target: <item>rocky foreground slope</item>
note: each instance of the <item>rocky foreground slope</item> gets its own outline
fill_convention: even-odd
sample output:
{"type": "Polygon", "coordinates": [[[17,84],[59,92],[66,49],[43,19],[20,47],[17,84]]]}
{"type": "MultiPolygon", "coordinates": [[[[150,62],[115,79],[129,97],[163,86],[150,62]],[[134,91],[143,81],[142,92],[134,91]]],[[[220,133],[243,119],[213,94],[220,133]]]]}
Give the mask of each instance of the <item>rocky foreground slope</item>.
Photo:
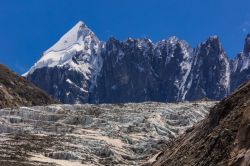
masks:
{"type": "Polygon", "coordinates": [[[0,165],[9,166],[36,166],[59,165],[63,166],[120,165],[137,165],[151,163],[155,160],[155,156],[161,151],[177,136],[181,134],[195,123],[201,120],[207,115],[210,108],[214,106],[215,102],[207,102],[169,104],[159,103],[121,104],[114,105],[110,104],[94,105],[54,105],[46,106],[24,107],[16,109],[4,109],[0,110],[0,165]]]}
{"type": "Polygon", "coordinates": [[[43,105],[56,103],[56,101],[54,100],[44,92],[29,82],[24,78],[20,77],[7,68],[5,66],[0,64],[0,108],[22,106],[43,105]]]}
{"type": "Polygon", "coordinates": [[[250,166],[250,81],[238,88],[238,90],[215,106],[210,112],[209,116],[192,130],[191,129],[175,141],[174,145],[170,145],[158,158],[158,160],[153,166],[181,166],[185,165],[206,166],[212,166],[216,165],[225,166],[250,166]]]}

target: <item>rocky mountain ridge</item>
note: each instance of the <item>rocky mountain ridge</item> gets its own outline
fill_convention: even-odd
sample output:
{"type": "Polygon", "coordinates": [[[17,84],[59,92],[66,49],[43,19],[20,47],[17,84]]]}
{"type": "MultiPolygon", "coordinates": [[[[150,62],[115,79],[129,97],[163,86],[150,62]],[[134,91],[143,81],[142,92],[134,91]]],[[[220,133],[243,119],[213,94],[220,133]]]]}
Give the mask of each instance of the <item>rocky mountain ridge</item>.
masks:
{"type": "Polygon", "coordinates": [[[244,51],[237,56],[234,60],[230,61],[225,52],[217,36],[212,36],[200,44],[194,50],[187,42],[174,37],[154,43],[149,39],[135,39],[129,38],[124,41],[120,41],[114,38],[110,38],[107,42],[101,42],[96,36],[83,22],[79,22],[67,33],[51,48],[44,52],[41,58],[24,76],[33,83],[53,96],[63,103],[116,103],[135,102],[150,101],[171,102],[189,100],[198,100],[204,98],[219,100],[225,97],[239,85],[246,81],[250,78],[249,59],[250,35],[246,36],[244,51]]]}

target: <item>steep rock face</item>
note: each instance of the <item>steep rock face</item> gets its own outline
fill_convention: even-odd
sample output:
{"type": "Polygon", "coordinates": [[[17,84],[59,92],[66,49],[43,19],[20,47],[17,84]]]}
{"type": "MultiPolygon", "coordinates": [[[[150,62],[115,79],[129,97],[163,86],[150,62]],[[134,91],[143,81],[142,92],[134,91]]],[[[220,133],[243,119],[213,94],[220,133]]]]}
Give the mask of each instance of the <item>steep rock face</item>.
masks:
{"type": "Polygon", "coordinates": [[[46,67],[44,68],[40,68],[36,70],[32,74],[27,77],[28,79],[33,81],[33,83],[41,88],[58,99],[63,103],[84,103],[88,102],[89,94],[87,90],[85,89],[89,89],[90,81],[87,79],[85,77],[81,72],[73,71],[75,70],[70,70],[69,67],[56,67],[50,68],[46,67]]]}
{"type": "Polygon", "coordinates": [[[221,165],[244,166],[250,164],[250,136],[249,132],[250,120],[250,81],[240,87],[231,95],[216,105],[210,112],[209,116],[203,121],[195,127],[187,132],[179,138],[163,152],[154,165],[155,166],[165,165],[169,166],[196,165],[221,165]]]}
{"type": "Polygon", "coordinates": [[[217,36],[212,36],[206,41],[200,44],[195,51],[195,56],[192,64],[192,68],[186,85],[187,93],[184,97],[187,100],[195,100],[207,97],[208,98],[217,100],[221,99],[227,95],[229,90],[230,76],[230,65],[227,56],[224,51],[221,45],[217,36]]]}
{"type": "Polygon", "coordinates": [[[58,102],[54,100],[44,92],[38,88],[36,87],[31,83],[25,80],[24,78],[20,77],[14,73],[4,66],[0,64],[0,108],[10,107],[23,106],[42,105],[46,105],[56,103],[58,102]]]}
{"type": "Polygon", "coordinates": [[[97,81],[98,82],[97,87],[94,91],[94,95],[90,100],[90,102],[110,103],[125,102],[137,102],[146,101],[151,99],[150,89],[154,88],[154,79],[152,71],[151,62],[150,62],[153,55],[153,44],[150,40],[146,39],[129,39],[123,42],[111,38],[107,41],[105,49],[106,50],[102,53],[103,57],[103,66],[97,81]]]}
{"type": "Polygon", "coordinates": [[[244,49],[241,53],[240,52],[232,62],[231,67],[232,65],[231,78],[231,90],[233,90],[239,85],[243,83],[248,80],[250,80],[250,34],[248,34],[245,40],[244,49]]]}
{"type": "Polygon", "coordinates": [[[125,102],[138,102],[150,100],[153,101],[175,101],[180,99],[182,88],[191,68],[192,50],[190,46],[186,42],[179,40],[175,37],[173,37],[155,44],[154,44],[148,39],[129,39],[123,42],[111,38],[106,44],[106,49],[103,53],[104,61],[102,69],[99,76],[97,87],[94,91],[97,94],[89,101],[92,102],[110,103],[125,102]]]}
{"type": "Polygon", "coordinates": [[[157,43],[154,51],[154,55],[151,63],[155,78],[157,80],[156,85],[153,89],[153,100],[165,101],[170,102],[183,100],[182,99],[184,92],[184,86],[187,80],[188,75],[190,74],[191,64],[193,56],[193,49],[184,41],[180,40],[175,37],[172,37],[167,40],[163,40],[157,43]]]}

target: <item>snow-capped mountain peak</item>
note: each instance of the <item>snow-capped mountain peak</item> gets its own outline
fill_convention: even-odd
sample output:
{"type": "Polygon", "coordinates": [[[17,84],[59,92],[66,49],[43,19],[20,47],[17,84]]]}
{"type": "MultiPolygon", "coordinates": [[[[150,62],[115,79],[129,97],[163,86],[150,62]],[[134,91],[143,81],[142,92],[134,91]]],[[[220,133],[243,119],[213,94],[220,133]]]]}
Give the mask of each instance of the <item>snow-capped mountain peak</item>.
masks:
{"type": "Polygon", "coordinates": [[[68,48],[75,44],[83,44],[85,40],[91,39],[94,38],[94,40],[98,41],[98,40],[94,35],[94,34],[86,25],[83,21],[79,21],[78,23],[65,34],[61,37],[59,41],[54,44],[53,46],[46,51],[45,52],[44,54],[46,54],[52,51],[57,52],[55,51],[60,51],[68,48]]]}
{"type": "Polygon", "coordinates": [[[72,66],[72,69],[79,70],[85,70],[82,72],[85,72],[87,67],[83,67],[85,68],[80,67],[74,63],[72,63],[72,58],[78,54],[80,53],[85,56],[82,58],[86,60],[84,61],[92,61],[91,55],[92,56],[99,54],[101,47],[101,43],[99,40],[91,30],[86,26],[84,22],[80,21],[64,35],[50,48],[46,51],[43,54],[39,61],[36,62],[27,73],[26,73],[22,76],[27,76],[27,75],[32,73],[37,69],[45,67],[51,67],[68,65],[72,66]]]}

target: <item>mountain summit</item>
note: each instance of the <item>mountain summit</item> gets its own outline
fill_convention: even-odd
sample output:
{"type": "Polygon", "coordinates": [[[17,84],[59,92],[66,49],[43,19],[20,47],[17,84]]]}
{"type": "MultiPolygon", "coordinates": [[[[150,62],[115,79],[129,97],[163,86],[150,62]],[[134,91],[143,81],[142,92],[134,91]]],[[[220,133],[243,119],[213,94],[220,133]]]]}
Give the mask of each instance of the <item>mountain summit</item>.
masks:
{"type": "Polygon", "coordinates": [[[245,41],[244,51],[238,55],[236,59],[232,61],[229,60],[217,36],[211,36],[206,41],[199,44],[197,48],[192,48],[187,42],[174,37],[154,43],[149,39],[135,39],[129,38],[125,41],[121,41],[111,38],[105,43],[100,41],[94,33],[81,21],[80,21],[55,44],[44,53],[40,60],[38,60],[24,76],[38,86],[59,100],[64,103],[113,103],[134,102],[153,101],[170,102],[186,100],[196,100],[204,98],[208,98],[218,100],[224,98],[239,85],[250,78],[249,61],[250,44],[248,35],[245,41]]]}
{"type": "Polygon", "coordinates": [[[101,44],[99,40],[91,30],[81,21],[80,20],[77,24],[64,35],[60,39],[59,41],[55,43],[52,47],[45,51],[39,61],[34,64],[28,72],[23,75],[25,76],[32,73],[37,69],[45,67],[56,67],[66,65],[66,64],[71,66],[72,68],[82,70],[83,68],[71,63],[74,58],[76,58],[76,54],[80,52],[85,55],[87,60],[90,56],[91,56],[98,53],[100,49],[101,44]]]}
{"type": "Polygon", "coordinates": [[[52,51],[56,52],[67,49],[68,48],[76,44],[81,45],[85,45],[94,40],[97,44],[99,41],[99,40],[91,30],[86,26],[84,22],[80,21],[77,24],[64,35],[60,38],[60,40],[44,53],[46,54],[52,51]]]}

